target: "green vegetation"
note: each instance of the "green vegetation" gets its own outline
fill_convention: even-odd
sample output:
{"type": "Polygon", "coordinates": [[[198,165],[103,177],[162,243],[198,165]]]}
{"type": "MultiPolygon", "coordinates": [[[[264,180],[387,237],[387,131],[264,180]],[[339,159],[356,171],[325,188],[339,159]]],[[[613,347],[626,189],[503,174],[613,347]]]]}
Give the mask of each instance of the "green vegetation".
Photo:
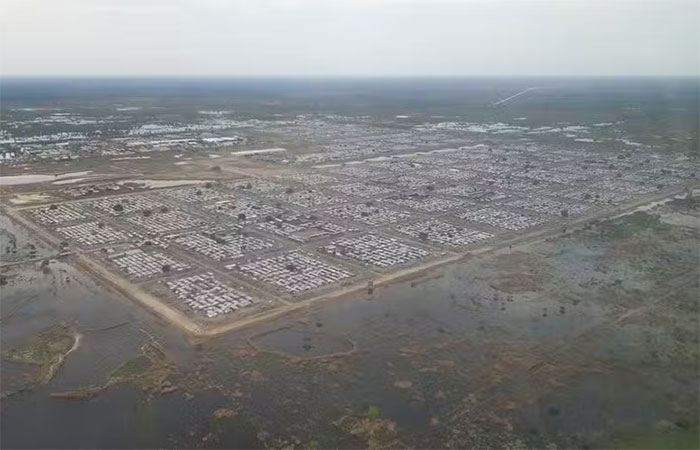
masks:
{"type": "Polygon", "coordinates": [[[697,428],[693,429],[682,429],[670,423],[672,429],[656,430],[646,433],[637,433],[619,437],[614,440],[614,447],[622,449],[654,449],[665,450],[696,449],[700,448],[700,439],[697,428]]]}
{"type": "Polygon", "coordinates": [[[128,380],[143,375],[148,370],[150,363],[144,356],[138,356],[136,358],[126,361],[113,370],[109,376],[109,380],[120,381],[128,380]]]}
{"type": "Polygon", "coordinates": [[[664,226],[659,217],[645,212],[638,212],[624,217],[619,220],[604,224],[601,230],[603,236],[608,238],[619,239],[629,238],[646,231],[657,230],[664,226]]]}
{"type": "Polygon", "coordinates": [[[355,437],[365,441],[367,449],[380,449],[397,448],[399,445],[397,438],[396,424],[392,421],[385,419],[372,419],[368,417],[354,416],[347,415],[333,423],[339,428],[355,437]]]}
{"type": "Polygon", "coordinates": [[[382,418],[381,417],[381,413],[380,409],[376,406],[372,405],[370,405],[368,409],[367,416],[369,419],[373,419],[373,420],[382,418]]]}
{"type": "Polygon", "coordinates": [[[56,374],[62,365],[66,357],[76,343],[79,335],[68,327],[59,325],[55,325],[32,337],[26,345],[19,348],[6,351],[3,356],[9,361],[31,364],[40,366],[40,370],[36,380],[41,383],[48,383],[56,374]]]}

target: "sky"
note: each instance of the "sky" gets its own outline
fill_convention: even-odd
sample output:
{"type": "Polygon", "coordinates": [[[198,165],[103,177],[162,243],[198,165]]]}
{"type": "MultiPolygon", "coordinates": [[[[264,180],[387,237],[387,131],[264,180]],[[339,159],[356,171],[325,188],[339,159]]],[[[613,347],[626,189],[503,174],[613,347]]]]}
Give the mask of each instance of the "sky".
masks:
{"type": "Polygon", "coordinates": [[[700,0],[94,0],[0,0],[0,76],[492,76],[584,76],[588,75],[607,76],[700,76],[700,0]]]}

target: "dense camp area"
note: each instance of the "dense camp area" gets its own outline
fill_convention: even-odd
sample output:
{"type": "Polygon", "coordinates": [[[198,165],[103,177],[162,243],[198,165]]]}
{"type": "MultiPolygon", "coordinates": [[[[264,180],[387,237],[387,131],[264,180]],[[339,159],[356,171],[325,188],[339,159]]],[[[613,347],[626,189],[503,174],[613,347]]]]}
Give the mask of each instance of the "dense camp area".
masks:
{"type": "Polygon", "coordinates": [[[700,213],[697,79],[586,79],[550,78],[132,80],[12,79],[3,82],[0,127],[0,331],[2,339],[2,445],[9,448],[138,447],[236,448],[695,448],[698,444],[698,293],[700,213]],[[23,432],[29,422],[42,433],[23,432]]]}

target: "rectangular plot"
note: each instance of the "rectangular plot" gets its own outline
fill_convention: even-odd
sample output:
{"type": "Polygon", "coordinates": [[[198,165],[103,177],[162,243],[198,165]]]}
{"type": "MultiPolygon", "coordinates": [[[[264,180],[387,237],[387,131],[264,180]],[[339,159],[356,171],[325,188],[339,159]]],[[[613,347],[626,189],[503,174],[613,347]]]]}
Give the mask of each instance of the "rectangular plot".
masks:
{"type": "Polygon", "coordinates": [[[100,245],[125,241],[134,235],[118,230],[97,221],[93,221],[75,225],[57,228],[56,231],[69,240],[75,241],[85,246],[100,245]]]}
{"type": "Polygon", "coordinates": [[[339,181],[338,178],[326,175],[315,173],[295,173],[293,174],[287,174],[278,176],[280,179],[293,181],[309,185],[319,185],[324,184],[335,183],[339,181]]]}
{"type": "Polygon", "coordinates": [[[174,242],[191,251],[196,252],[217,261],[221,261],[243,257],[245,253],[264,250],[273,247],[274,243],[249,236],[238,235],[218,236],[209,236],[199,233],[190,233],[178,237],[174,242]]]}
{"type": "Polygon", "coordinates": [[[487,224],[499,228],[515,231],[522,230],[540,225],[548,221],[547,219],[538,216],[528,215],[521,213],[495,208],[485,208],[477,210],[471,211],[458,215],[457,217],[474,222],[487,224]]]}
{"type": "Polygon", "coordinates": [[[42,207],[34,209],[30,212],[32,219],[40,223],[48,225],[53,225],[77,221],[89,218],[91,216],[88,212],[77,206],[72,204],[56,204],[45,207],[42,207]]]}
{"type": "Polygon", "coordinates": [[[114,215],[123,215],[132,213],[137,211],[152,210],[156,210],[167,206],[158,200],[145,195],[130,195],[126,196],[106,197],[90,201],[86,204],[98,210],[114,215]]]}
{"type": "Polygon", "coordinates": [[[507,203],[505,205],[552,216],[568,216],[581,215],[591,208],[590,206],[573,203],[565,203],[546,198],[542,197],[538,198],[519,199],[507,203]]]}
{"type": "Polygon", "coordinates": [[[309,208],[318,206],[345,202],[345,199],[340,197],[327,194],[321,191],[309,189],[297,190],[288,189],[284,192],[275,194],[270,197],[282,202],[289,203],[305,208],[309,208]]]}
{"type": "Polygon", "coordinates": [[[426,250],[408,245],[397,239],[368,234],[357,238],[346,238],[335,241],[328,245],[323,247],[323,250],[331,254],[354,259],[370,265],[381,267],[387,267],[402,264],[427,257],[431,253],[426,250]]]}
{"type": "Polygon", "coordinates": [[[375,197],[388,195],[396,192],[395,190],[363,183],[352,183],[350,184],[343,184],[335,186],[329,186],[328,189],[349,195],[367,198],[375,198],[375,197]]]}
{"type": "Polygon", "coordinates": [[[160,190],[158,194],[177,201],[188,203],[206,203],[227,198],[230,194],[212,188],[208,188],[204,186],[190,186],[188,187],[160,190]]]}
{"type": "Polygon", "coordinates": [[[463,227],[459,227],[447,222],[440,221],[435,219],[432,219],[398,227],[398,231],[423,241],[453,247],[465,246],[491,238],[493,234],[463,227]]]}
{"type": "Polygon", "coordinates": [[[191,267],[185,263],[180,262],[160,252],[147,253],[139,249],[132,249],[110,257],[111,261],[125,273],[133,278],[142,279],[149,278],[161,274],[165,274],[187,270],[191,267]]]}
{"type": "Polygon", "coordinates": [[[329,264],[303,252],[295,251],[241,265],[238,269],[245,275],[273,286],[289,293],[296,294],[323,287],[353,276],[351,272],[329,264]]]}
{"type": "Polygon", "coordinates": [[[163,233],[203,226],[205,222],[195,217],[180,211],[169,211],[164,213],[158,212],[154,212],[149,215],[138,214],[127,217],[126,220],[131,223],[139,226],[149,233],[163,233]]]}
{"type": "Polygon", "coordinates": [[[210,318],[235,311],[239,309],[249,307],[254,304],[253,298],[241,290],[235,289],[220,281],[210,272],[200,274],[167,281],[166,286],[175,294],[177,298],[194,311],[205,315],[210,318]]]}
{"type": "Polygon", "coordinates": [[[465,206],[467,204],[463,201],[455,199],[449,199],[424,195],[417,195],[389,198],[386,201],[413,209],[429,212],[440,212],[465,206]]]}
{"type": "Polygon", "coordinates": [[[241,221],[250,222],[261,220],[267,216],[273,216],[282,213],[282,210],[274,207],[249,198],[237,198],[232,200],[219,201],[213,204],[203,207],[207,211],[224,215],[241,221]]]}
{"type": "Polygon", "coordinates": [[[412,216],[408,213],[361,203],[359,204],[353,204],[341,205],[327,209],[325,213],[337,218],[356,221],[370,225],[381,225],[392,224],[407,220],[412,216]]]}
{"type": "Polygon", "coordinates": [[[288,238],[298,242],[306,242],[320,237],[338,234],[346,232],[346,228],[330,222],[326,222],[307,215],[282,215],[259,223],[256,227],[261,230],[288,238]]]}

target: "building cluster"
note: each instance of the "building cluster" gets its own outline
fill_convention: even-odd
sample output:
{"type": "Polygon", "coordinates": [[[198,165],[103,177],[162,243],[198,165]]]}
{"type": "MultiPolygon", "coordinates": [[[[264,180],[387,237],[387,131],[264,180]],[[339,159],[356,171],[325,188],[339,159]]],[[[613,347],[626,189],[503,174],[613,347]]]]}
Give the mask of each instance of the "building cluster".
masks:
{"type": "Polygon", "coordinates": [[[542,196],[534,198],[518,199],[507,202],[506,205],[510,207],[552,216],[562,216],[567,217],[570,215],[574,216],[583,214],[591,208],[587,205],[570,202],[565,202],[559,201],[542,196]]]}
{"type": "Polygon", "coordinates": [[[91,184],[80,186],[65,188],[58,191],[59,195],[67,199],[78,199],[93,196],[102,195],[118,191],[123,191],[133,189],[116,183],[107,183],[103,184],[91,184]]]}
{"type": "Polygon", "coordinates": [[[33,220],[46,225],[55,225],[83,220],[90,217],[90,213],[71,204],[55,204],[48,206],[34,209],[31,213],[33,220]]]}
{"type": "Polygon", "coordinates": [[[191,267],[185,263],[180,262],[161,252],[154,252],[148,253],[138,248],[132,248],[116,253],[110,254],[110,260],[122,271],[132,278],[137,279],[145,279],[153,277],[160,274],[166,275],[184,271],[191,267]]]}
{"type": "Polygon", "coordinates": [[[110,244],[120,242],[124,242],[136,236],[123,230],[118,230],[110,226],[98,221],[91,221],[78,224],[56,228],[57,233],[69,241],[75,241],[84,246],[92,246],[110,244]]]}
{"type": "Polygon", "coordinates": [[[270,196],[275,201],[293,205],[304,208],[310,208],[347,201],[344,198],[315,189],[306,189],[296,190],[292,188],[287,188],[284,192],[276,193],[270,196]]]}
{"type": "Polygon", "coordinates": [[[134,214],[124,217],[126,221],[139,227],[149,234],[161,234],[179,230],[197,228],[205,224],[203,220],[181,211],[168,209],[164,213],[160,210],[151,211],[147,214],[134,214]]]}
{"type": "Polygon", "coordinates": [[[263,203],[247,197],[236,197],[231,199],[217,201],[211,204],[202,206],[207,211],[226,216],[240,222],[256,222],[260,220],[282,214],[283,210],[269,204],[263,203]]]}
{"type": "Polygon", "coordinates": [[[162,190],[158,193],[168,198],[173,199],[179,202],[192,203],[210,202],[225,199],[226,197],[226,193],[206,186],[201,186],[190,186],[186,187],[162,190]]]}
{"type": "Polygon", "coordinates": [[[397,175],[388,170],[380,171],[374,174],[369,179],[370,182],[386,187],[390,187],[400,192],[426,191],[434,188],[436,181],[423,175],[422,172],[416,173],[419,169],[413,168],[412,173],[397,175]]]}
{"type": "Polygon", "coordinates": [[[305,242],[322,237],[341,234],[349,231],[344,227],[334,223],[320,220],[316,217],[304,214],[285,214],[275,217],[271,217],[264,221],[257,224],[257,229],[273,234],[280,235],[297,242],[305,242]]]}
{"type": "Polygon", "coordinates": [[[124,215],[139,211],[154,211],[158,210],[162,211],[167,208],[166,204],[147,194],[134,194],[132,195],[103,197],[88,201],[85,205],[103,212],[106,212],[112,215],[124,215]]]}
{"type": "Polygon", "coordinates": [[[487,207],[482,209],[472,210],[466,212],[458,215],[458,217],[471,222],[486,224],[490,225],[494,227],[514,231],[525,230],[529,228],[535,227],[547,222],[550,219],[540,216],[527,214],[501,209],[487,207]]]}
{"type": "Polygon", "coordinates": [[[229,266],[230,269],[235,269],[256,280],[261,281],[293,295],[320,288],[330,285],[353,276],[353,273],[348,270],[335,266],[315,257],[308,253],[299,251],[292,251],[280,255],[251,262],[239,266],[233,265],[229,266]]]}
{"type": "Polygon", "coordinates": [[[329,186],[330,189],[347,195],[364,198],[375,198],[379,196],[385,196],[396,192],[395,190],[380,186],[363,183],[351,183],[347,184],[341,184],[333,186],[329,186]]]}
{"type": "Polygon", "coordinates": [[[183,234],[174,239],[175,243],[193,252],[203,255],[216,261],[224,261],[239,258],[244,256],[244,254],[258,252],[271,248],[275,245],[270,241],[240,234],[236,234],[220,236],[216,235],[209,235],[198,232],[189,233],[183,234]]]}
{"type": "Polygon", "coordinates": [[[436,212],[442,212],[455,209],[462,208],[468,205],[464,200],[445,198],[427,194],[416,193],[410,194],[387,198],[385,201],[412,209],[431,213],[436,212]]]}
{"type": "Polygon", "coordinates": [[[354,259],[366,264],[381,267],[389,267],[408,263],[429,256],[430,252],[424,249],[409,245],[395,238],[388,238],[372,234],[368,234],[359,237],[351,238],[345,238],[334,241],[330,244],[323,247],[323,250],[333,255],[350,258],[354,259]]]}
{"type": "Polygon", "coordinates": [[[220,281],[210,272],[199,274],[166,281],[166,285],[175,295],[181,301],[189,308],[204,315],[208,318],[212,318],[254,305],[253,298],[241,291],[233,288],[220,281]]]}
{"type": "Polygon", "coordinates": [[[316,173],[310,173],[298,172],[300,173],[295,173],[280,175],[277,176],[279,179],[288,181],[297,182],[306,185],[313,186],[318,185],[339,183],[341,181],[337,177],[316,173]]]}
{"type": "Polygon", "coordinates": [[[436,219],[431,219],[397,227],[398,231],[421,241],[451,247],[459,247],[471,245],[492,238],[493,234],[487,232],[475,230],[436,219]]]}
{"type": "Polygon", "coordinates": [[[372,226],[384,226],[404,222],[410,218],[411,214],[407,212],[394,210],[380,206],[375,206],[373,202],[365,203],[354,203],[338,205],[324,210],[324,213],[332,217],[349,221],[360,222],[372,226]]]}
{"type": "MultiPolygon", "coordinates": [[[[696,167],[685,158],[639,151],[603,152],[516,140],[469,145],[462,132],[495,134],[540,133],[554,136],[558,131],[501,126],[447,125],[436,129],[413,127],[385,130],[367,118],[300,117],[292,121],[248,120],[245,126],[269,131],[274,124],[286,133],[318,143],[309,153],[293,155],[283,151],[274,176],[183,186],[133,187],[133,183],[78,184],[56,191],[66,201],[27,210],[27,216],[70,243],[91,251],[100,246],[109,263],[146,287],[167,286],[187,309],[212,318],[253,304],[251,298],[228,286],[248,285],[274,299],[284,293],[300,297],[351,279],[372,275],[377,268],[383,270],[419,263],[432,256],[463,251],[481,244],[497,242],[498,235],[563,224],[571,218],[593,213],[674,186],[678,187],[697,180],[696,167]],[[426,130],[435,134],[424,140],[426,130]]],[[[196,133],[198,129],[141,128],[127,139],[172,140],[179,133],[196,133]]],[[[587,140],[591,130],[572,128],[565,132],[587,140]]]]}

